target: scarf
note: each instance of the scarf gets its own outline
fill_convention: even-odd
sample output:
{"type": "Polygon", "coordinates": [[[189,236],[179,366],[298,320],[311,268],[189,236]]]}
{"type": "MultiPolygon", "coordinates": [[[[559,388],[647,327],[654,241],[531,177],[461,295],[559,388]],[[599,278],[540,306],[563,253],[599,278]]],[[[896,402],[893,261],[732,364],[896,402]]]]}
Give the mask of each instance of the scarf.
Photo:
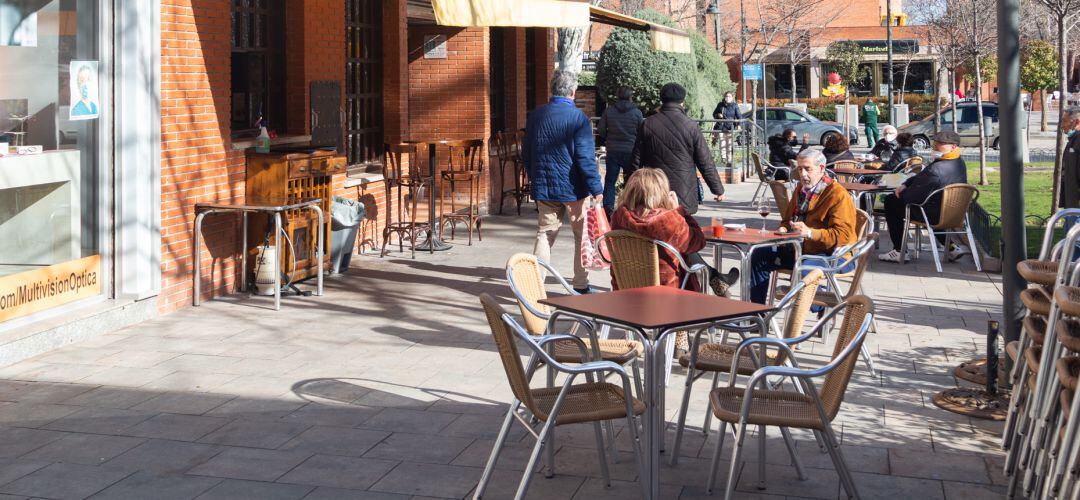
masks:
{"type": "Polygon", "coordinates": [[[823,176],[821,180],[813,186],[809,188],[802,188],[797,192],[795,208],[790,222],[800,222],[808,212],[813,198],[818,195],[835,181],[827,176],[823,176]]]}

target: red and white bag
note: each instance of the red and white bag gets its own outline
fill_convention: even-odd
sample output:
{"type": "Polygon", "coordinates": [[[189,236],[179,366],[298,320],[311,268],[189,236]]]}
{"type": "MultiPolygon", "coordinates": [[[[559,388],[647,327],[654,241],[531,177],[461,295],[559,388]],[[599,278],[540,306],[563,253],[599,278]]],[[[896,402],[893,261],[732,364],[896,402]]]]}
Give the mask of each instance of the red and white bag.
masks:
{"type": "Polygon", "coordinates": [[[596,271],[610,269],[610,264],[601,257],[601,253],[610,258],[610,254],[607,250],[606,240],[597,245],[596,240],[611,230],[610,224],[601,204],[595,204],[584,210],[584,234],[581,241],[580,256],[582,265],[585,269],[596,271]]]}

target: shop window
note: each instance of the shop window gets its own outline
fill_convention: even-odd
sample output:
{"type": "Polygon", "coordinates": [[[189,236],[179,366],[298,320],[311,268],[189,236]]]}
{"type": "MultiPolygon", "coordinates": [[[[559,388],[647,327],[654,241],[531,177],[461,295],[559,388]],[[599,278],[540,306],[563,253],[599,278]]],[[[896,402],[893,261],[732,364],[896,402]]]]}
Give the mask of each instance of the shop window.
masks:
{"type": "Polygon", "coordinates": [[[269,130],[285,131],[285,36],[283,0],[233,0],[231,20],[231,71],[232,93],[231,127],[233,137],[249,137],[258,134],[260,118],[264,120],[269,130]]]}
{"type": "Polygon", "coordinates": [[[490,32],[490,45],[489,52],[490,56],[489,73],[490,122],[492,131],[504,131],[506,127],[506,70],[507,66],[505,44],[506,37],[511,34],[504,28],[492,28],[490,32]]]}
{"type": "MultiPolygon", "coordinates": [[[[852,96],[862,96],[862,97],[874,95],[875,64],[871,63],[863,63],[859,65],[864,77],[854,82],[844,82],[852,96]]],[[[832,71],[827,64],[822,64],[822,70],[821,75],[822,79],[821,84],[822,88],[826,88],[829,85],[827,79],[828,74],[832,71]]]]}
{"type": "Polygon", "coordinates": [[[894,87],[898,92],[903,86],[903,92],[911,94],[922,94],[929,95],[934,93],[934,78],[933,63],[928,61],[912,61],[906,68],[906,80],[905,77],[905,63],[902,61],[894,61],[893,68],[893,83],[894,87]]]}
{"type": "MultiPolygon", "coordinates": [[[[792,69],[790,65],[767,65],[767,71],[772,82],[769,95],[770,98],[791,99],[791,79],[792,69]]],[[[805,98],[808,96],[808,66],[804,65],[795,65],[795,85],[797,98],[805,98]]]]}
{"type": "Polygon", "coordinates": [[[346,153],[350,165],[362,164],[380,160],[383,141],[383,114],[382,59],[381,0],[346,0],[346,111],[347,116],[346,139],[346,153]]]}
{"type": "Polygon", "coordinates": [[[108,162],[103,160],[111,142],[108,124],[112,86],[98,43],[102,33],[101,2],[89,0],[0,2],[0,68],[0,126],[0,261],[0,323],[75,300],[99,295],[104,291],[101,258],[104,222],[103,185],[107,185],[108,162]]]}

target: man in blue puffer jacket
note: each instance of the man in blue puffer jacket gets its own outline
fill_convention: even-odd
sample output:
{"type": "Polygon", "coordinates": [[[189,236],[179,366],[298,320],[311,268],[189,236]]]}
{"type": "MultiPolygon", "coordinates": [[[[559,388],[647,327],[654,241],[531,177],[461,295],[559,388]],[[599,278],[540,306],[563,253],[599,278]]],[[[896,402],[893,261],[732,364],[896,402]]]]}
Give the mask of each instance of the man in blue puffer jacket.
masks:
{"type": "Polygon", "coordinates": [[[593,203],[601,204],[603,188],[595,160],[595,146],[591,124],[587,116],[575,106],[573,98],[577,87],[576,75],[557,70],[551,79],[551,101],[529,113],[522,152],[528,172],[533,197],[537,202],[539,214],[534,254],[541,260],[551,263],[550,250],[557,237],[564,217],[568,214],[574,235],[574,275],[571,284],[578,293],[590,292],[588,271],[581,264],[579,251],[584,227],[584,211],[593,203]]]}

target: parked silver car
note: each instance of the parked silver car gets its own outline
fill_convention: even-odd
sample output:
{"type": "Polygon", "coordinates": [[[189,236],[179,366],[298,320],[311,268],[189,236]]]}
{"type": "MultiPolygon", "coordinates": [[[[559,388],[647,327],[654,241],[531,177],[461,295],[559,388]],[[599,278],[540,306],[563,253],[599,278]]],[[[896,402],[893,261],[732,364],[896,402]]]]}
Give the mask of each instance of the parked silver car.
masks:
{"type": "MultiPolygon", "coordinates": [[[[790,128],[795,131],[800,142],[804,134],[809,134],[809,145],[823,145],[830,135],[843,135],[843,125],[837,122],[823,121],[809,114],[793,108],[759,108],[756,113],[756,119],[759,127],[767,117],[767,128],[763,141],[767,140],[768,137],[779,134],[785,129],[790,128]]],[[[849,127],[849,142],[853,145],[858,145],[858,126],[854,124],[849,127]]],[[[750,113],[746,112],[743,116],[744,119],[750,119],[750,113]]]]}
{"type": "MultiPolygon", "coordinates": [[[[939,111],[921,120],[909,123],[898,128],[899,132],[912,134],[915,140],[914,147],[920,150],[930,149],[930,138],[935,132],[935,116],[941,114],[941,130],[951,130],[952,116],[953,112],[951,106],[939,111]]],[[[959,134],[962,147],[977,147],[979,142],[978,113],[977,103],[966,101],[957,104],[957,130],[959,134]]],[[[992,123],[987,135],[987,144],[997,150],[999,137],[998,116],[998,107],[996,103],[990,102],[983,102],[983,117],[990,119],[992,123]]]]}

